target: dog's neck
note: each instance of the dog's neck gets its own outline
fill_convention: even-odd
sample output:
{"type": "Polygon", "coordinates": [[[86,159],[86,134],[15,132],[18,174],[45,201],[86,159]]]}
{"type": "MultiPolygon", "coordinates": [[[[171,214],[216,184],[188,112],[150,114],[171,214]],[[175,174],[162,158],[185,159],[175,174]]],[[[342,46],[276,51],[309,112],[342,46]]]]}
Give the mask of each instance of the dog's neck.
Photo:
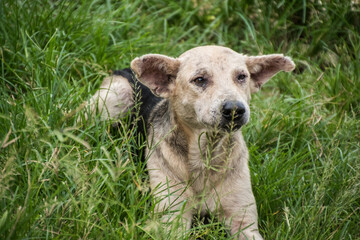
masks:
{"type": "Polygon", "coordinates": [[[170,123],[171,129],[174,129],[173,134],[178,136],[177,140],[183,144],[186,143],[187,155],[186,157],[191,165],[192,162],[198,164],[203,163],[203,167],[214,167],[214,165],[228,165],[230,157],[233,153],[233,148],[238,142],[242,140],[241,131],[226,132],[217,128],[210,129],[206,128],[193,128],[180,119],[174,110],[172,109],[170,103],[169,105],[170,123]],[[181,137],[183,139],[179,141],[181,137]]]}
{"type": "MultiPolygon", "coordinates": [[[[197,129],[191,128],[172,116],[172,125],[174,130],[173,135],[178,137],[176,143],[179,143],[174,149],[186,149],[186,157],[184,154],[183,159],[187,167],[189,175],[183,179],[187,179],[195,192],[201,192],[221,183],[225,176],[229,176],[241,166],[237,163],[241,158],[243,153],[239,151],[239,144],[245,144],[242,137],[240,130],[229,133],[227,132],[209,129],[197,129]]],[[[243,156],[247,160],[247,152],[243,156]]],[[[171,140],[174,144],[175,137],[171,140]]],[[[176,150],[178,155],[180,150],[176,150]]]]}

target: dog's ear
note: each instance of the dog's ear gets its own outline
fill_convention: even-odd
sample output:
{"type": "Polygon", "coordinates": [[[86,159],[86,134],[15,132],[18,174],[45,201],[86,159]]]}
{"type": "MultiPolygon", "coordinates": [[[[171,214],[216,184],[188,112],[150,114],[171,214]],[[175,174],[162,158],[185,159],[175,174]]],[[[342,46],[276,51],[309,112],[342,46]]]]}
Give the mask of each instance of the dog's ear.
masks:
{"type": "Polygon", "coordinates": [[[290,57],[283,56],[282,54],[270,54],[272,55],[252,56],[247,57],[246,62],[247,67],[249,71],[252,82],[251,89],[252,92],[257,92],[264,83],[277,73],[282,70],[288,72],[294,70],[295,66],[294,62],[292,61],[290,57]]]}
{"type": "Polygon", "coordinates": [[[135,74],[138,80],[148,87],[154,94],[159,96],[165,98],[169,97],[174,87],[174,80],[178,72],[180,64],[179,60],[164,55],[154,54],[148,54],[141,57],[134,59],[131,63],[131,67],[135,74]]]}

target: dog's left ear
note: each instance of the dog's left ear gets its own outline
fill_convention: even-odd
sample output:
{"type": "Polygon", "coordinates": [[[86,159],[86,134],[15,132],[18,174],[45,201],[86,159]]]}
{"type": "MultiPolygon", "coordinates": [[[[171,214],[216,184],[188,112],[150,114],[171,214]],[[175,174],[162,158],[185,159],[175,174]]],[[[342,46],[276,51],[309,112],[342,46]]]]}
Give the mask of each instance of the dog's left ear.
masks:
{"type": "Polygon", "coordinates": [[[252,56],[248,56],[246,60],[246,64],[249,71],[252,82],[251,89],[252,92],[257,92],[263,84],[269,80],[273,76],[280,71],[284,71],[289,72],[295,69],[295,65],[293,61],[292,61],[290,57],[283,56],[282,54],[270,54],[272,55],[252,56]]]}
{"type": "Polygon", "coordinates": [[[131,67],[135,74],[138,80],[148,87],[154,94],[164,98],[166,98],[170,96],[174,87],[174,80],[178,72],[180,64],[180,61],[174,58],[163,55],[155,54],[148,54],[141,57],[134,59],[131,63],[131,67]]]}

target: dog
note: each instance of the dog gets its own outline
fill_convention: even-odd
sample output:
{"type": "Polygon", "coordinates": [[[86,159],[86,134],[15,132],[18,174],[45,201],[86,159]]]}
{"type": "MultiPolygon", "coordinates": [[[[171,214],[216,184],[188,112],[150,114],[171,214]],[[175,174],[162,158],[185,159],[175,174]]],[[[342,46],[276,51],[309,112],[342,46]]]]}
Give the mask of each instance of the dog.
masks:
{"type": "Polygon", "coordinates": [[[291,58],[278,54],[255,56],[243,55],[223,46],[202,46],[188,50],[177,58],[156,54],[148,54],[134,59],[131,63],[131,69],[114,72],[114,75],[105,79],[100,88],[90,100],[90,111],[100,111],[102,119],[121,119],[134,105],[139,91],[141,96],[140,114],[146,123],[146,133],[148,141],[147,156],[147,167],[149,174],[151,187],[157,200],[155,210],[163,215],[163,222],[170,222],[177,218],[181,219],[181,223],[189,230],[193,214],[197,211],[204,213],[209,211],[217,214],[229,226],[231,235],[238,234],[238,239],[263,239],[258,229],[256,202],[252,190],[248,162],[249,156],[246,144],[242,135],[241,128],[249,121],[250,115],[249,105],[251,94],[257,92],[263,84],[280,71],[290,72],[296,67],[291,58]]]}

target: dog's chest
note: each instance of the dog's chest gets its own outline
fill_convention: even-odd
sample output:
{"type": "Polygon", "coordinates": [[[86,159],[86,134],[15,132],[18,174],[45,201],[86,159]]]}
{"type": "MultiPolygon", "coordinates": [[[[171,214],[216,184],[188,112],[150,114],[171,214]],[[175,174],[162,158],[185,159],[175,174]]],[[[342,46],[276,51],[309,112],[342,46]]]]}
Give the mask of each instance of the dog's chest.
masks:
{"type": "MultiPolygon", "coordinates": [[[[194,137],[193,141],[187,141],[176,131],[164,138],[159,144],[150,156],[147,165],[150,175],[150,179],[152,183],[152,188],[154,188],[160,183],[157,181],[170,182],[174,185],[181,184],[186,184],[195,195],[209,194],[213,194],[213,190],[222,186],[222,183],[226,182],[227,178],[232,178],[242,172],[242,168],[247,165],[248,155],[246,146],[241,133],[230,140],[231,145],[225,139],[221,139],[213,144],[202,139],[199,144],[199,138],[194,137]]],[[[160,139],[157,134],[155,139],[160,139]]]]}
{"type": "Polygon", "coordinates": [[[233,172],[238,170],[236,164],[242,157],[239,151],[241,143],[239,143],[237,138],[230,137],[232,138],[223,138],[212,141],[207,138],[200,139],[200,143],[194,144],[195,143],[189,144],[189,148],[187,162],[187,166],[189,173],[189,181],[195,192],[199,192],[205,189],[212,189],[233,173],[233,172]]]}

